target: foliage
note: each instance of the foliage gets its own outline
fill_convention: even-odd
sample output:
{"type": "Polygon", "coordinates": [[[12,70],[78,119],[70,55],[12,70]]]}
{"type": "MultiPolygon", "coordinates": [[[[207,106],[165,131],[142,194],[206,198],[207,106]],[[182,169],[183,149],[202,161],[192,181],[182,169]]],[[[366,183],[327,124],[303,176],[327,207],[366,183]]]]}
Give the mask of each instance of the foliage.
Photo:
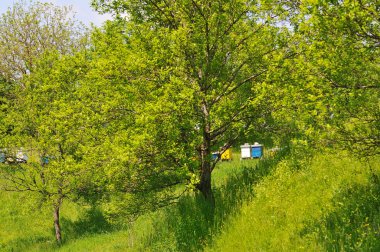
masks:
{"type": "Polygon", "coordinates": [[[90,49],[86,54],[86,63],[89,70],[80,82],[88,88],[89,99],[87,103],[95,105],[94,110],[103,122],[105,135],[103,135],[104,148],[110,157],[110,162],[101,164],[105,170],[105,193],[102,199],[103,209],[113,221],[122,217],[135,218],[139,213],[157,208],[176,200],[181,192],[176,189],[178,184],[183,183],[187,176],[187,169],[176,169],[180,166],[185,166],[184,159],[175,149],[182,150],[184,146],[180,143],[176,143],[172,140],[178,138],[179,131],[173,130],[176,123],[169,112],[170,108],[164,104],[157,105],[149,102],[155,94],[152,85],[143,85],[141,81],[152,64],[147,57],[132,48],[134,38],[128,35],[128,28],[123,22],[108,22],[101,28],[95,30],[92,35],[92,44],[90,49]],[[143,112],[147,110],[156,111],[158,115],[150,115],[143,112]],[[163,151],[166,145],[172,148],[171,152],[163,151]],[[158,111],[165,111],[166,114],[164,118],[158,111]],[[152,121],[158,123],[153,125],[152,121]]]}
{"type": "Polygon", "coordinates": [[[67,7],[58,7],[48,3],[34,3],[26,0],[18,1],[0,17],[0,76],[9,82],[19,82],[23,76],[33,71],[39,57],[49,50],[53,49],[58,51],[62,54],[70,54],[85,46],[85,41],[81,41],[84,36],[84,27],[73,18],[71,8],[67,7]]]}
{"type": "Polygon", "coordinates": [[[85,68],[79,56],[76,58],[70,57],[59,62],[56,55],[46,56],[45,61],[41,61],[39,68],[28,80],[23,88],[18,87],[16,103],[9,110],[4,121],[12,130],[1,139],[2,152],[6,157],[6,162],[1,165],[1,189],[9,191],[28,192],[38,195],[38,201],[42,204],[47,203],[53,205],[55,209],[59,209],[63,199],[68,198],[74,199],[78,195],[88,190],[90,184],[102,177],[102,172],[97,166],[98,162],[102,162],[105,158],[99,155],[96,161],[91,160],[91,156],[85,154],[89,152],[95,154],[100,141],[101,134],[102,124],[98,122],[94,112],[86,104],[78,82],[78,77],[82,75],[85,68]]]}
{"type": "Polygon", "coordinates": [[[379,118],[379,111],[378,60],[378,42],[376,29],[378,25],[376,5],[373,1],[276,1],[283,14],[280,18],[286,26],[290,27],[293,34],[289,49],[295,53],[294,57],[280,61],[282,67],[271,73],[265,80],[265,85],[260,85],[268,91],[261,92],[261,99],[255,101],[258,106],[268,105],[272,115],[268,118],[264,117],[261,121],[266,127],[269,137],[282,145],[290,145],[293,140],[307,142],[308,147],[323,146],[329,146],[342,147],[351,151],[362,158],[378,154],[379,118]]]}
{"type": "Polygon", "coordinates": [[[334,131],[327,137],[333,142],[337,141],[341,146],[354,152],[360,156],[365,157],[379,154],[379,107],[380,95],[378,82],[379,64],[378,60],[379,50],[378,17],[378,5],[373,1],[305,1],[299,6],[304,19],[297,28],[309,49],[305,49],[306,62],[310,62],[309,74],[314,77],[314,83],[319,83],[317,87],[327,93],[322,101],[327,109],[329,116],[327,131],[334,131]]]}
{"type": "Polygon", "coordinates": [[[84,190],[87,186],[90,172],[85,170],[82,162],[83,148],[79,150],[86,140],[83,134],[81,140],[77,135],[83,133],[88,126],[80,117],[81,113],[86,114],[82,106],[70,99],[79,99],[78,93],[73,94],[76,90],[76,81],[81,72],[80,66],[75,70],[78,59],[65,66],[57,64],[59,56],[73,53],[86,45],[83,28],[71,17],[70,8],[62,7],[56,7],[51,4],[36,3],[21,1],[16,3],[5,13],[1,15],[0,24],[0,90],[1,94],[0,109],[1,132],[3,136],[0,141],[2,162],[0,170],[0,189],[9,191],[28,192],[35,195],[38,206],[48,202],[54,209],[54,219],[57,240],[60,242],[59,209],[63,199],[72,196],[74,188],[78,191],[84,190]]]}
{"type": "Polygon", "coordinates": [[[137,62],[143,70],[137,78],[150,92],[146,94],[142,115],[144,115],[144,127],[147,128],[150,146],[159,146],[163,156],[158,159],[153,158],[150,163],[160,165],[161,160],[169,161],[171,166],[186,168],[200,178],[197,187],[207,198],[212,199],[211,184],[211,173],[216,163],[211,158],[211,152],[220,149],[222,152],[251,130],[256,130],[254,122],[260,115],[250,106],[255,97],[251,91],[252,87],[260,85],[266,73],[272,68],[279,67],[278,61],[292,54],[283,50],[287,43],[288,35],[285,27],[275,26],[275,13],[269,11],[253,1],[168,1],[143,1],[143,3],[134,1],[92,1],[98,10],[119,13],[128,13],[127,32],[131,48],[139,57],[137,62]],[[177,158],[170,157],[171,153],[175,153],[177,158]],[[166,143],[161,143],[164,138],[166,143]]]}

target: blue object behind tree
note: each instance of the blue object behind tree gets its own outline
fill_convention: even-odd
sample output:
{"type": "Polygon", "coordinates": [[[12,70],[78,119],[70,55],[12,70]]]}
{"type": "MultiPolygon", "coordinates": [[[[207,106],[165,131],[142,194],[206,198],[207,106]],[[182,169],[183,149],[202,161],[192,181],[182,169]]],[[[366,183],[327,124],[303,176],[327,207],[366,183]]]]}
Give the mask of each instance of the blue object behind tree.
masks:
{"type": "Polygon", "coordinates": [[[260,144],[256,142],[253,146],[252,144],[251,150],[252,158],[261,158],[263,154],[263,146],[260,144]]]}

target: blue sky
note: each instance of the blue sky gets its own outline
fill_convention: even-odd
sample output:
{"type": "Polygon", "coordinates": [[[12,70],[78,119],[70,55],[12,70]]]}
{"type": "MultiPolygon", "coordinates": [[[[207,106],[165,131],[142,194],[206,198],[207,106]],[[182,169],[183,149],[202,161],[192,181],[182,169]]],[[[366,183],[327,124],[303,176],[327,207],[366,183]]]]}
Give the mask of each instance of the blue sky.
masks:
{"type": "MultiPolygon", "coordinates": [[[[90,4],[91,0],[38,0],[41,2],[50,2],[54,4],[59,6],[68,5],[72,6],[73,10],[76,14],[76,18],[83,23],[88,26],[92,23],[97,26],[100,26],[105,20],[113,18],[109,14],[101,15],[96,12],[91,8],[90,4]]],[[[18,0],[0,0],[0,14],[4,13],[7,9],[13,5],[18,0]]],[[[32,1],[35,2],[37,1],[32,1]]]]}

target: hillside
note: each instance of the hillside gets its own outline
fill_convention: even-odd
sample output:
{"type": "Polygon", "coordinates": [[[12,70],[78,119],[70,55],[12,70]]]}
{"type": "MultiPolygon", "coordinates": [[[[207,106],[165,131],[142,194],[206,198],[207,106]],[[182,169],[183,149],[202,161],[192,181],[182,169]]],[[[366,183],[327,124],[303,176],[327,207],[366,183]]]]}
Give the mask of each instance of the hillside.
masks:
{"type": "Polygon", "coordinates": [[[290,160],[281,161],[272,175],[267,177],[254,187],[255,195],[252,201],[242,207],[239,214],[206,251],[379,251],[380,247],[379,233],[380,217],[380,186],[378,178],[380,172],[379,159],[366,162],[359,162],[345,154],[324,153],[311,160],[310,165],[298,170],[293,168],[290,160]]]}
{"type": "Polygon", "coordinates": [[[62,247],[57,247],[52,236],[52,226],[47,222],[49,211],[44,209],[29,210],[28,201],[21,197],[8,193],[1,193],[0,217],[2,221],[0,228],[0,251],[176,251],[360,251],[375,251],[379,249],[380,202],[378,176],[380,172],[379,162],[375,159],[365,162],[360,162],[343,153],[333,153],[322,153],[308,161],[304,161],[304,167],[297,169],[291,155],[286,158],[260,161],[252,160],[239,161],[239,155],[234,154],[234,161],[220,163],[215,172],[215,191],[216,205],[214,213],[202,198],[190,193],[182,198],[179,203],[142,216],[132,225],[126,223],[122,226],[107,222],[99,210],[85,209],[66,204],[63,209],[63,233],[66,239],[62,247]]]}

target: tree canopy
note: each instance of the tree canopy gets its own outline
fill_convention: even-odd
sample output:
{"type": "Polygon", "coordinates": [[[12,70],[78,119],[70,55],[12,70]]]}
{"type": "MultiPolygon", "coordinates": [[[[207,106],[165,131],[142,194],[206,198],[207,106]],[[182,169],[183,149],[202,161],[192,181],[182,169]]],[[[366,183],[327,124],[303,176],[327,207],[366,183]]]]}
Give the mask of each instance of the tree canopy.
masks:
{"type": "MultiPolygon", "coordinates": [[[[211,197],[211,173],[217,161],[211,159],[211,152],[219,149],[222,152],[228,148],[246,131],[254,124],[255,113],[249,108],[255,98],[252,94],[251,89],[262,82],[269,70],[278,67],[279,60],[291,56],[285,49],[288,40],[286,28],[276,26],[276,13],[269,11],[254,1],[169,1],[144,1],[144,3],[132,1],[92,1],[96,8],[105,11],[111,11],[119,14],[124,12],[128,13],[128,24],[130,35],[134,40],[131,44],[134,51],[141,53],[141,58],[146,58],[150,65],[143,66],[150,68],[145,75],[139,75],[140,83],[149,86],[151,93],[145,104],[144,115],[149,115],[152,119],[146,124],[151,128],[159,127],[176,145],[166,144],[161,150],[166,153],[177,152],[176,156],[188,155],[187,162],[192,163],[190,156],[196,157],[198,169],[192,170],[199,178],[198,189],[207,197],[211,197]],[[187,146],[179,149],[178,144],[187,146]],[[171,123],[172,117],[176,124],[171,123]],[[174,135],[177,130],[179,135],[174,135]]],[[[178,161],[174,159],[174,165],[178,166],[178,161]]],[[[164,139],[160,136],[155,141],[164,139]]]]}
{"type": "Polygon", "coordinates": [[[34,68],[37,61],[46,51],[53,49],[58,51],[63,54],[71,54],[85,45],[82,41],[84,33],[84,26],[74,19],[71,7],[58,7],[50,3],[30,2],[24,0],[17,2],[4,13],[0,17],[0,76],[8,81],[16,81],[21,79],[23,75],[30,73],[34,68]]]}

